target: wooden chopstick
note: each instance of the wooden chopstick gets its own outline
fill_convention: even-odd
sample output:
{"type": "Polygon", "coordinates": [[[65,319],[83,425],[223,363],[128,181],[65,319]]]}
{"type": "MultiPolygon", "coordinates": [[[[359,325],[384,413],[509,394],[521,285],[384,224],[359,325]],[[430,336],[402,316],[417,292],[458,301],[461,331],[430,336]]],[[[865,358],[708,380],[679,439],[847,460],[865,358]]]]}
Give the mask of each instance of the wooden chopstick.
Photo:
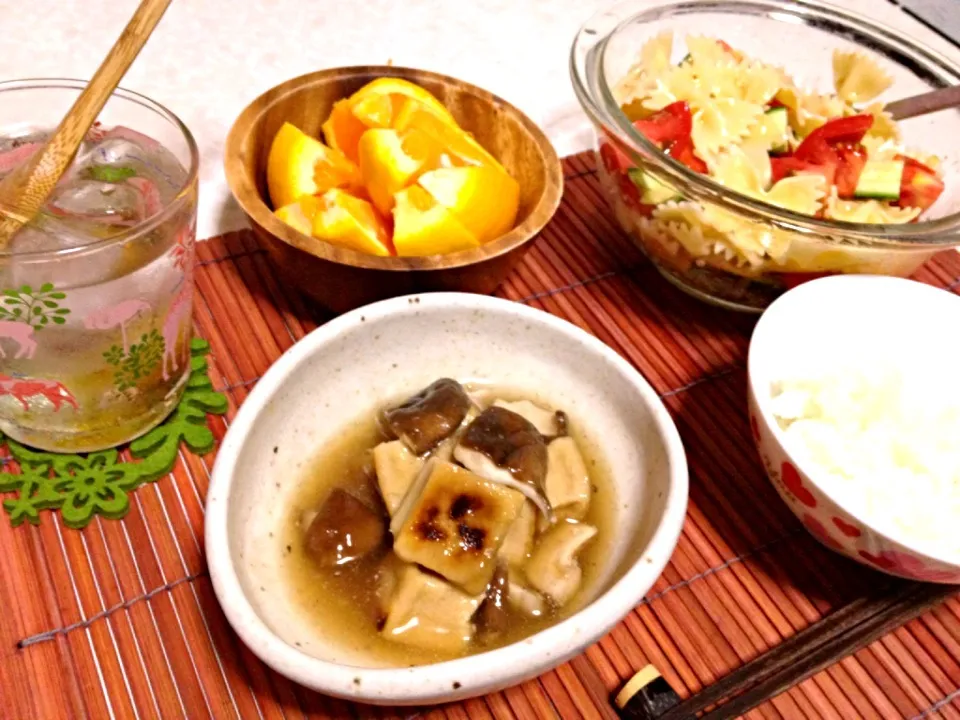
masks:
{"type": "Polygon", "coordinates": [[[581,682],[589,697],[592,704],[598,711],[604,720],[618,720],[618,715],[608,701],[609,693],[597,671],[585,655],[581,654],[573,658],[570,663],[581,682]]]}
{"type": "Polygon", "coordinates": [[[902,581],[885,584],[884,591],[852,601],[788,640],[662,714],[657,720],[689,720],[712,706],[716,708],[701,716],[700,720],[724,720],[737,717],[848,655],[853,653],[955,594],[960,588],[948,585],[932,585],[902,581]],[[728,698],[726,702],[716,707],[719,702],[728,698]]]}

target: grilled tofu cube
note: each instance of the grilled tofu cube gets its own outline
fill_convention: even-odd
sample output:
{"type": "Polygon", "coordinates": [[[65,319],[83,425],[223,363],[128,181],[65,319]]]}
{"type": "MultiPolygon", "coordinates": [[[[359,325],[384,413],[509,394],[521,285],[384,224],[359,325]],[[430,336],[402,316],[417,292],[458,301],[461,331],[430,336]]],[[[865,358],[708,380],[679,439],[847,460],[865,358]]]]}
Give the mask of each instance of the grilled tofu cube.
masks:
{"type": "Polygon", "coordinates": [[[392,518],[400,506],[405,495],[424,465],[423,459],[413,453],[399,440],[389,442],[381,443],[374,448],[373,453],[374,464],[378,485],[389,514],[392,518]]]}
{"type": "Polygon", "coordinates": [[[446,653],[462,651],[472,638],[475,629],[471,619],[483,599],[483,595],[470,596],[442,579],[420,571],[416,566],[410,565],[403,569],[397,586],[389,602],[389,608],[384,626],[381,632],[384,637],[397,642],[446,653]]]}
{"type": "Polygon", "coordinates": [[[447,462],[430,460],[408,494],[394,519],[394,551],[405,561],[421,565],[437,573],[462,588],[470,595],[482,593],[496,569],[496,554],[511,525],[519,512],[525,498],[520,492],[482,478],[469,471],[447,462]]]}

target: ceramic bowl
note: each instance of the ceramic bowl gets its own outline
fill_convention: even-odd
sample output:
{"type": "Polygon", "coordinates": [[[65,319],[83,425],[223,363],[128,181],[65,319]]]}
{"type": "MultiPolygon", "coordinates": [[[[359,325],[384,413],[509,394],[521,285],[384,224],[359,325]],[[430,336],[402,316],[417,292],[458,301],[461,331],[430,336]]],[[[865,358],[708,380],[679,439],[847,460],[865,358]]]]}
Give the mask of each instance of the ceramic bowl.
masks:
{"type": "Polygon", "coordinates": [[[876,276],[838,276],[811,281],[787,293],[773,303],[758,322],[751,340],[748,363],[750,423],[762,462],[778,493],[811,533],[827,547],[886,573],[914,580],[960,584],[960,565],[954,556],[907,537],[888,519],[866,511],[860,497],[850,497],[824,474],[823,470],[799,458],[771,410],[771,384],[779,379],[850,358],[893,357],[904,374],[929,373],[948,382],[956,371],[954,360],[960,351],[960,337],[944,330],[960,317],[960,296],[909,280],[876,276]]]}
{"type": "Polygon", "coordinates": [[[389,299],[349,313],[320,327],[290,349],[270,369],[243,404],[218,453],[207,500],[205,542],[211,577],[219,601],[238,636],[271,668],[301,684],[329,695],[375,704],[408,705],[448,701],[491,692],[535,676],[569,659],[603,636],[644,597],[670,558],[683,524],[688,492],[687,464],[678,431],[656,393],[631,365],[602,343],[568,322],[516,303],[467,293],[439,293],[389,299]],[[572,419],[584,425],[610,469],[618,512],[607,561],[583,607],[569,618],[516,644],[470,657],[418,667],[384,668],[354,649],[335,643],[297,609],[283,580],[283,550],[277,529],[288,516],[291,496],[312,456],[354,419],[366,414],[386,400],[416,391],[443,375],[466,381],[489,381],[534,393],[569,412],[572,419]]]}
{"type": "Polygon", "coordinates": [[[491,293],[521,259],[531,241],[554,215],[562,194],[563,180],[561,165],[551,144],[536,124],[510,103],[475,86],[450,77],[426,71],[389,66],[337,67],[298,77],[278,85],[257,98],[239,115],[227,139],[225,151],[226,175],[233,194],[250,221],[252,228],[284,275],[306,293],[337,313],[378,300],[415,292],[447,290],[491,293]],[[428,90],[447,107],[461,126],[502,163],[520,185],[520,204],[515,228],[478,248],[449,254],[418,257],[379,257],[344,248],[304,235],[273,216],[266,189],[265,169],[272,138],[285,120],[316,138],[334,103],[380,77],[404,78],[428,90]]]}

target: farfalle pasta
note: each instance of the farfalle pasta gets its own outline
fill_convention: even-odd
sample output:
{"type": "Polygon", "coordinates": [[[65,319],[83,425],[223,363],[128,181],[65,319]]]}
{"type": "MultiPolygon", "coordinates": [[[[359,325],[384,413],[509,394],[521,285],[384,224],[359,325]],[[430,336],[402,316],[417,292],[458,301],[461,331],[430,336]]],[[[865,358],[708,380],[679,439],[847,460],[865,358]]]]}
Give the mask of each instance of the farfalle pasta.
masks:
{"type": "MultiPolygon", "coordinates": [[[[789,212],[844,223],[895,225],[914,222],[937,201],[944,188],[936,156],[903,147],[897,125],[879,99],[893,80],[874,60],[859,52],[834,51],[832,70],[835,90],[829,94],[798,85],[784,69],[747,55],[717,38],[688,35],[681,44],[669,33],[661,33],[641,48],[637,61],[614,89],[615,98],[636,129],[671,158],[729,190],[789,212]]],[[[651,169],[635,166],[614,143],[601,142],[602,178],[618,199],[618,217],[639,234],[645,249],[676,271],[710,267],[751,279],[773,275],[819,272],[832,263],[843,270],[857,264],[849,259],[856,247],[837,246],[830,257],[812,251],[809,237],[745,218],[713,203],[688,198],[651,169]]]]}

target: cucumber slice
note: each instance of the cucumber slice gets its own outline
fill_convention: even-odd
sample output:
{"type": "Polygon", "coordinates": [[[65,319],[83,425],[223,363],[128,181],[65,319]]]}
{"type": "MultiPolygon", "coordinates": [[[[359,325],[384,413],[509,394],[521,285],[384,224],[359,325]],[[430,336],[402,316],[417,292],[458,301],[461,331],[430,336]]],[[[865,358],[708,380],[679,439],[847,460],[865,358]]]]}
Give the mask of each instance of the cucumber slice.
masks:
{"type": "Polygon", "coordinates": [[[868,198],[888,200],[895,200],[899,198],[904,167],[905,163],[901,161],[868,160],[865,164],[859,177],[854,194],[855,198],[868,198]]]}
{"type": "Polygon", "coordinates": [[[787,108],[778,106],[767,110],[764,117],[764,131],[769,140],[769,146],[772,152],[779,152],[786,151],[789,147],[790,132],[789,119],[787,108]]]}
{"type": "Polygon", "coordinates": [[[630,178],[640,191],[641,195],[641,202],[648,205],[654,205],[673,200],[679,200],[683,199],[678,191],[664,182],[660,181],[638,168],[632,168],[627,171],[630,178]]]}

